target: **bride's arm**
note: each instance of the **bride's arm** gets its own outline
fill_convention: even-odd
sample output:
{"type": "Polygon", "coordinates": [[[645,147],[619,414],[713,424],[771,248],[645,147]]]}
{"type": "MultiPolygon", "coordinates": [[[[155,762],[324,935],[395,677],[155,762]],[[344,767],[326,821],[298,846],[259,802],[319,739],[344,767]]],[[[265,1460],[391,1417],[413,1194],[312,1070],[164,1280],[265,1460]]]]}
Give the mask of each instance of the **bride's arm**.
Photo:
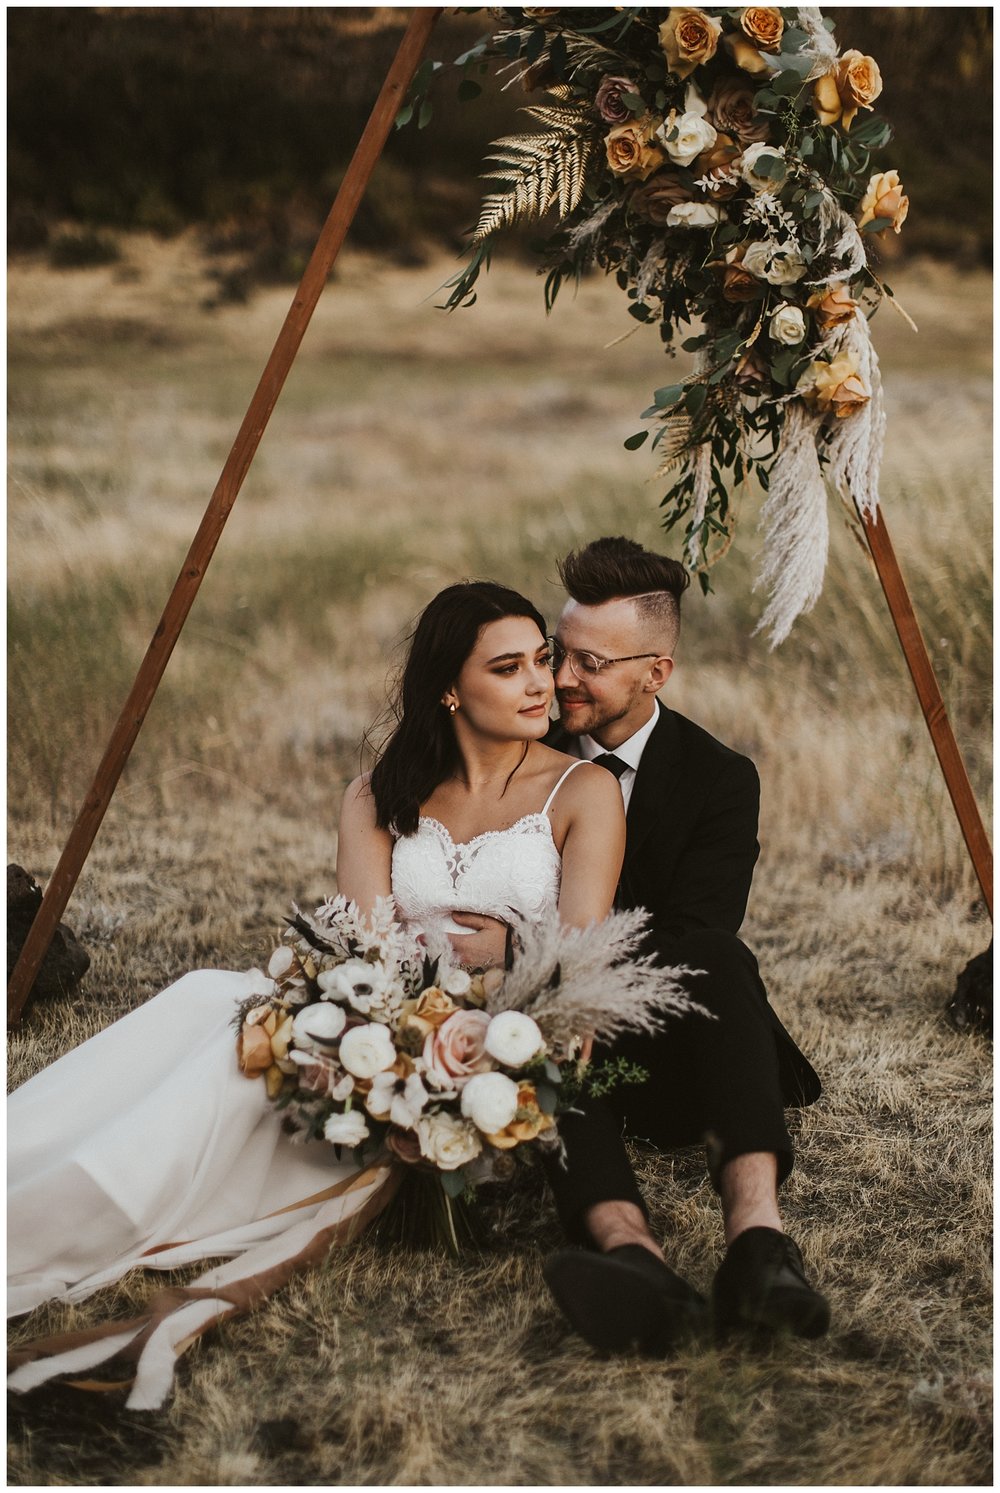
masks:
{"type": "Polygon", "coordinates": [[[560,806],[568,815],[568,827],[562,843],[562,870],[559,903],[560,923],[570,926],[582,926],[604,919],[612,909],[625,850],[625,817],[620,788],[614,776],[601,767],[588,764],[575,770],[565,783],[560,795],[564,801],[560,806]]]}
{"type": "Polygon", "coordinates": [[[388,830],[378,828],[376,824],[375,802],[368,784],[368,774],[354,780],[346,790],[343,801],[339,829],[337,857],[337,883],[340,892],[357,903],[364,913],[371,911],[377,899],[391,895],[392,838],[388,830]]]}

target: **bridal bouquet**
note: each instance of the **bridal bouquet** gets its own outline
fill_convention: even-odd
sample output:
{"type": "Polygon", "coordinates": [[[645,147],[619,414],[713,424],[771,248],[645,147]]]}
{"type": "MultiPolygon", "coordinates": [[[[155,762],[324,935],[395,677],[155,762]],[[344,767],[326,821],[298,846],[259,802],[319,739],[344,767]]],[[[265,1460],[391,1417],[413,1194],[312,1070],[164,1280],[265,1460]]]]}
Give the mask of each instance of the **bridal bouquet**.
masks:
{"type": "MultiPolygon", "coordinates": [[[[708,568],[728,547],[734,528],[733,489],[753,472],[768,495],[763,516],[768,527],[761,577],[772,593],[762,623],[779,643],[821,592],[828,538],[824,477],[865,513],[875,514],[884,420],[878,369],[867,321],[888,289],[869,264],[872,241],[903,226],[909,203],[896,170],[872,170],[872,153],[889,140],[889,127],[871,111],[883,88],[878,64],[856,50],[838,51],[831,22],[817,8],[735,7],[498,8],[495,29],[457,61],[466,74],[459,96],[480,92],[472,76],[494,63],[529,94],[544,90],[549,97],[524,109],[542,129],[504,137],[491,145],[485,175],[490,181],[465,268],[450,282],[449,308],[473,304],[475,283],[504,227],[551,213],[556,221],[541,248],[547,310],[565,281],[576,282],[591,265],[614,275],[637,322],[655,324],[669,353],[679,346],[697,356],[693,373],[657,388],[646,412],[670,487],[662,501],[667,528],[684,523],[686,560],[708,590],[708,568]]],[[[648,428],[625,441],[631,450],[646,442],[648,428]]]]}
{"type": "Polygon", "coordinates": [[[285,938],[267,964],[274,995],[246,1003],[239,1016],[238,1059],[244,1074],[261,1077],[294,1135],[352,1149],[360,1167],[389,1152],[398,1162],[435,1172],[445,1198],[453,1198],[479,1183],[509,1175],[514,1150],[560,1147],[557,1117],[585,1091],[605,1091],[613,1082],[642,1076],[619,1062],[589,1068],[578,1061],[583,1032],[608,1041],[627,1027],[656,1028],[665,1012],[691,1009],[676,982],[677,973],[635,956],[645,915],[620,912],[591,930],[527,929],[514,969],[471,975],[457,965],[446,940],[431,952],[426,936],[398,924],[391,899],[383,899],[370,919],[340,895],[306,917],[296,909],[285,938]]]}

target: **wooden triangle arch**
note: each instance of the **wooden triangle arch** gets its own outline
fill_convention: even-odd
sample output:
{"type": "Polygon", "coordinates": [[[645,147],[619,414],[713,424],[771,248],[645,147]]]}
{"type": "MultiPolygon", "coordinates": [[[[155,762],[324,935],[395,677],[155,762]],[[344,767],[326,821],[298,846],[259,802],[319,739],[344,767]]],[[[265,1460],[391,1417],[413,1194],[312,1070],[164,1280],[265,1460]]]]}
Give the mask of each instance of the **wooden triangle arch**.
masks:
{"type": "MultiPolygon", "coordinates": [[[[442,8],[415,7],[405,33],[295,295],[206,510],[59,861],[47,885],[44,896],[8,984],[8,1024],[16,1023],[71,895],[232,508],[236,500],[316,306],[442,8]]],[[[939,761],[991,916],[992,912],[992,852],[907,591],[894,554],[880,509],[875,519],[861,515],[871,551],[939,761]]]]}

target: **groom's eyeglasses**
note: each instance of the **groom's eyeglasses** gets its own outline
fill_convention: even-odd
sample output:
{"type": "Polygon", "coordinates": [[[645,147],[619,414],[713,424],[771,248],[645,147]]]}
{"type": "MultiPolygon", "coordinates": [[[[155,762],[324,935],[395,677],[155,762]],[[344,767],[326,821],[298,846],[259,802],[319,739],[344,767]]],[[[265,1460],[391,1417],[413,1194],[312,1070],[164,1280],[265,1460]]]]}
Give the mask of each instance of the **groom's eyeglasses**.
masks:
{"type": "Polygon", "coordinates": [[[558,672],[564,660],[568,662],[571,670],[578,679],[584,680],[597,676],[604,669],[614,664],[645,658],[655,658],[661,656],[655,653],[647,653],[608,659],[600,657],[587,651],[564,649],[555,638],[548,638],[548,642],[550,666],[554,674],[558,672]]]}

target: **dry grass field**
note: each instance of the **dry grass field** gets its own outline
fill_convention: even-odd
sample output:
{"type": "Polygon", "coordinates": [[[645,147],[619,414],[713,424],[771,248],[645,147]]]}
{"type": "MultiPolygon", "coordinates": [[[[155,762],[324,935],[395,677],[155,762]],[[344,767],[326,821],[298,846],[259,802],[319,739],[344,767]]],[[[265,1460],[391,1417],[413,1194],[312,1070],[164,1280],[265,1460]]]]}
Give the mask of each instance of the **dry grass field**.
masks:
{"type": "MultiPolygon", "coordinates": [[[[490,1248],[460,1264],[362,1239],[251,1318],[227,1326],[182,1361],[174,1399],[162,1414],[125,1415],[120,1398],[59,1389],[13,1400],[8,1428],[12,1485],[982,1485],[991,1482],[990,1046],[941,1020],[958,971],[991,932],[872,569],[836,513],[828,588],[777,654],[752,632],[764,602],[752,589],[759,501],[745,494],[738,537],[707,598],[691,593],[670,702],[755,759],[763,776],[762,857],[744,935],[757,952],[775,1005],[825,1079],[824,1099],[794,1119],[799,1161],[783,1196],[787,1222],[834,1307],[832,1333],[818,1344],[696,1346],[669,1362],[601,1361],[565,1330],[541,1283],[540,1264],[559,1232],[541,1186],[489,1202],[490,1248]]],[[[473,310],[450,317],[433,308],[449,262],[405,270],[346,254],[324,298],[67,914],[94,958],[80,996],[34,1012],[9,1043],[12,1085],[193,966],[248,967],[264,955],[290,899],[309,904],[332,890],[339,800],[413,614],[445,582],[487,575],[521,587],[556,615],[555,556],[602,531],[662,545],[650,456],[621,449],[665,371],[656,334],[632,326],[615,286],[595,279],[545,318],[540,284],[526,268],[498,263],[473,310]]],[[[213,284],[191,240],[130,240],[121,264],[61,273],[18,261],[9,282],[9,857],[45,880],[54,864],[287,306],[288,290],[212,308],[213,284]]],[[[985,815],[990,809],[990,285],[985,276],[914,264],[891,278],[920,335],[884,308],[875,324],[890,410],[884,509],[985,815]]],[[[705,1288],[722,1253],[719,1212],[696,1151],[635,1157],[656,1222],[679,1269],[705,1288]]],[[[79,1308],[43,1309],[15,1329],[18,1336],[93,1319],[142,1296],[146,1283],[132,1280],[79,1308]]]]}

